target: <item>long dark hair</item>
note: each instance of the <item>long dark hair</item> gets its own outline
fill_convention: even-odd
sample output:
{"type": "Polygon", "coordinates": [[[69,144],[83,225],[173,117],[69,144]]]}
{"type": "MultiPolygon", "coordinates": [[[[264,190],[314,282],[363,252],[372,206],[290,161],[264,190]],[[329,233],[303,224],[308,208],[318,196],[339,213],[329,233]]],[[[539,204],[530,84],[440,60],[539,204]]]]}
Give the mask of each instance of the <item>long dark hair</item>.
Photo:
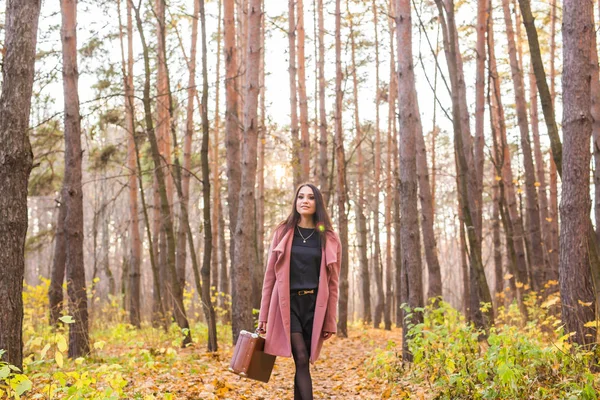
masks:
{"type": "Polygon", "coordinates": [[[325,205],[323,197],[319,189],[314,185],[310,183],[302,183],[297,188],[292,203],[292,209],[290,215],[278,226],[283,226],[284,228],[281,234],[281,237],[290,230],[294,230],[301,217],[296,208],[296,204],[299,192],[303,187],[309,187],[312,189],[315,199],[315,212],[313,218],[317,232],[320,238],[321,247],[325,249],[326,241],[326,231],[333,231],[332,224],[325,205]]]}

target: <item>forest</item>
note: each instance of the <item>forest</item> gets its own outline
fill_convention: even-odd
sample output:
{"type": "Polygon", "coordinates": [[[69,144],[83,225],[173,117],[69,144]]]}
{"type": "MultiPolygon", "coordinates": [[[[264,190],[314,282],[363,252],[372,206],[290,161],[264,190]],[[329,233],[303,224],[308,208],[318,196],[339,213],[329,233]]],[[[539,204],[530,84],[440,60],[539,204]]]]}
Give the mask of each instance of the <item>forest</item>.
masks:
{"type": "Polygon", "coordinates": [[[276,229],[296,206],[295,190],[307,181],[318,187],[341,244],[336,330],[311,368],[315,399],[599,399],[600,389],[600,81],[599,55],[600,1],[575,0],[0,0],[0,399],[293,399],[294,360],[278,356],[270,383],[258,383],[226,371],[240,331],[257,329],[263,285],[276,229]]]}

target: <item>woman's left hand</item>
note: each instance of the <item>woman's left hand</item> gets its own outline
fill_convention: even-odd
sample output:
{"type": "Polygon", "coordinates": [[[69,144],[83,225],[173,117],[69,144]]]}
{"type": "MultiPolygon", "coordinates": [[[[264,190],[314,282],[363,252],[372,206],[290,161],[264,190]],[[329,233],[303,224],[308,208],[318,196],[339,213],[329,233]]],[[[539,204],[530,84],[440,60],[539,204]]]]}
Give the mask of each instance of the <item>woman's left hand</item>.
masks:
{"type": "Polygon", "coordinates": [[[326,331],[322,332],[322,337],[326,340],[330,338],[334,333],[333,332],[329,332],[326,331]]]}

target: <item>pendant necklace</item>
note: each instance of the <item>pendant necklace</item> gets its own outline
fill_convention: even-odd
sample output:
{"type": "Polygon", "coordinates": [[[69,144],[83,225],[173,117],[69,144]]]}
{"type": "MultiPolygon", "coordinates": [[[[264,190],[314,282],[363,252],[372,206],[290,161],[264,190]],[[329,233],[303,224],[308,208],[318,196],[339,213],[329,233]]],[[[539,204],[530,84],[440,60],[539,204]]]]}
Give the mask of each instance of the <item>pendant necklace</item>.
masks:
{"type": "Polygon", "coordinates": [[[303,240],[303,243],[307,243],[305,242],[314,234],[315,230],[314,228],[312,232],[308,237],[307,235],[306,239],[302,234],[300,230],[300,228],[301,227],[297,226],[298,231],[303,240]]]}

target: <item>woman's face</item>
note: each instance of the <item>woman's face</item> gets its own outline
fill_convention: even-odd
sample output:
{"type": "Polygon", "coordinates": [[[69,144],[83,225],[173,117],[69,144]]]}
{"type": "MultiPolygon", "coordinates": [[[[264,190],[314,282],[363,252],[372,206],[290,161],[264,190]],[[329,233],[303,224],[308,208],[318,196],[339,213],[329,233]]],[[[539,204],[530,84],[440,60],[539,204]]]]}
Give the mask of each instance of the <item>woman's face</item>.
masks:
{"type": "Polygon", "coordinates": [[[316,211],[316,205],[315,196],[312,189],[308,186],[304,186],[299,190],[296,202],[296,209],[299,214],[303,216],[308,217],[314,215],[316,211]]]}

